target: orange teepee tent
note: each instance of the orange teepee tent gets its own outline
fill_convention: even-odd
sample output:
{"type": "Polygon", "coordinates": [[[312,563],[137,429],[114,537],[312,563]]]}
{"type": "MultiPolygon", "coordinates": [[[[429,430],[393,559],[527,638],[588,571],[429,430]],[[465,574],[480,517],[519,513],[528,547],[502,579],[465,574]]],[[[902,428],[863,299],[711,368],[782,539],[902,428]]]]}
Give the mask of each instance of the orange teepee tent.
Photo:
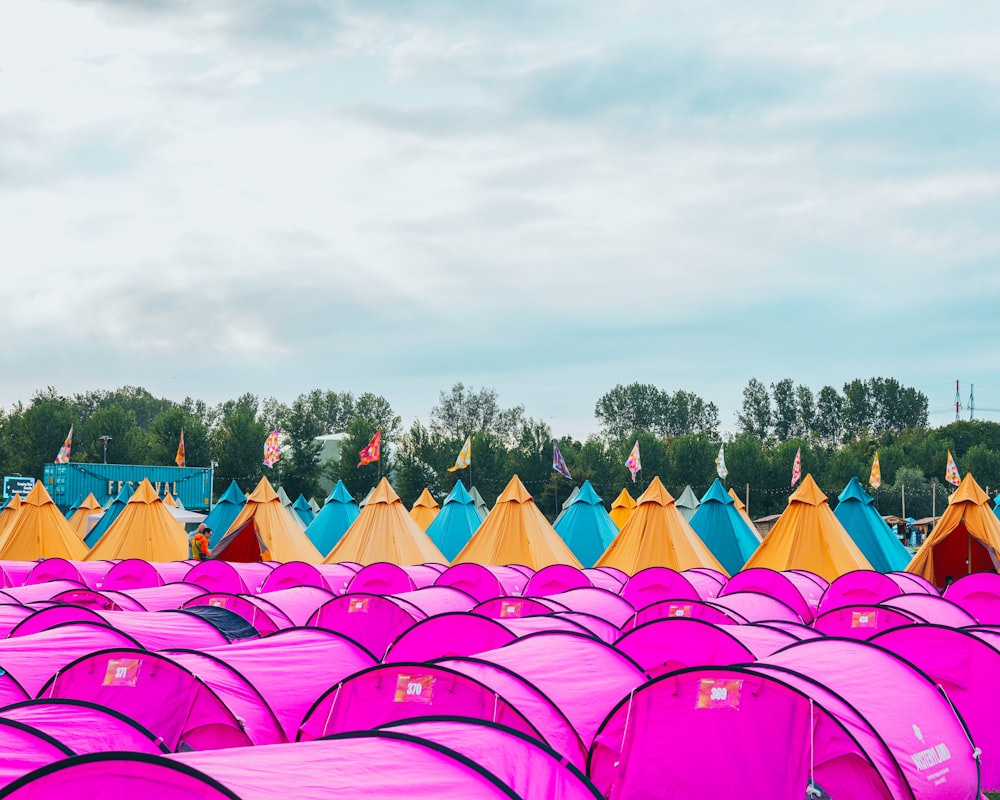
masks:
{"type": "Polygon", "coordinates": [[[0,539],[5,530],[12,524],[14,519],[21,508],[22,502],[19,494],[15,493],[10,499],[6,506],[0,512],[0,539]]]}
{"type": "Polygon", "coordinates": [[[582,569],[582,565],[537,507],[518,476],[514,475],[482,523],[465,546],[453,560],[453,564],[472,562],[487,565],[522,564],[536,570],[552,564],[568,564],[582,569]]]}
{"type": "Polygon", "coordinates": [[[636,502],[636,506],[616,537],[594,566],[608,566],[618,568],[631,575],[643,569],[654,566],[668,567],[677,571],[698,567],[706,567],[728,574],[676,507],[675,501],[658,477],[654,477],[649,486],[636,502]]]}
{"type": "Polygon", "coordinates": [[[183,526],[175,520],[147,478],[144,478],[129,499],[125,506],[87,555],[86,560],[91,561],[134,558],[152,562],[180,561],[188,557],[187,537],[183,526]]]}
{"type": "Polygon", "coordinates": [[[87,548],[75,531],[68,523],[45,489],[42,482],[38,481],[21,503],[20,508],[0,537],[0,560],[32,561],[42,558],[59,557],[70,560],[83,560],[87,553],[87,548]]]}
{"type": "Polygon", "coordinates": [[[923,576],[940,589],[949,581],[973,572],[1000,572],[1000,523],[990,507],[989,497],[969,473],[965,475],[955,492],[950,496],[947,508],[908,566],[906,571],[923,576]]]}
{"type": "Polygon", "coordinates": [[[756,551],[742,568],[762,567],[778,571],[797,569],[809,571],[830,581],[850,571],[873,569],[870,564],[830,508],[826,495],[819,489],[811,475],[807,474],[796,491],[789,497],[788,505],[756,551]]]}
{"type": "Polygon", "coordinates": [[[430,524],[440,511],[440,504],[433,497],[426,487],[415,502],[409,513],[422,530],[426,531],[430,524]]]}
{"type": "Polygon", "coordinates": [[[609,514],[620,531],[636,507],[636,502],[624,487],[613,502],[609,514]]]}
{"type": "Polygon", "coordinates": [[[70,526],[75,529],[82,539],[89,533],[89,528],[90,516],[99,513],[103,510],[101,505],[96,499],[92,492],[87,495],[87,496],[68,519],[70,526]]]}
{"type": "Polygon", "coordinates": [[[324,563],[351,561],[367,565],[378,562],[387,562],[402,566],[429,563],[447,564],[447,560],[409,513],[387,479],[383,477],[370,494],[358,517],[354,520],[328,555],[324,563]]]}
{"type": "Polygon", "coordinates": [[[211,558],[237,562],[277,561],[281,562],[298,561],[314,564],[322,563],[323,558],[284,505],[268,480],[265,476],[260,481],[227,531],[211,551],[211,558]]]}

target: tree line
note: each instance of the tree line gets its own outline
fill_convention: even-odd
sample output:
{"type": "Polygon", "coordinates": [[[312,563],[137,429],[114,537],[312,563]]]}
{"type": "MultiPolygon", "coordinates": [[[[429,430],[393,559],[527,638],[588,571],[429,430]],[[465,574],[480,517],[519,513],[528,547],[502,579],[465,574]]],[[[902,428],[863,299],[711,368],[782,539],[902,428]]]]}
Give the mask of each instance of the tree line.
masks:
{"type": "Polygon", "coordinates": [[[567,435],[555,440],[549,424],[528,415],[523,406],[503,406],[495,390],[456,384],[441,393],[426,421],[416,420],[406,429],[387,399],[377,394],[313,389],[288,404],[248,393],[214,406],[189,397],[177,403],[131,386],[64,396],[51,387],[0,413],[0,460],[5,473],[41,477],[44,464],[52,462],[71,426],[74,430],[71,460],[96,463],[110,463],[173,465],[182,429],[188,465],[207,466],[214,461],[217,495],[234,480],[248,491],[266,474],[293,498],[301,494],[321,500],[321,482],[341,479],[359,500],[375,483],[379,474],[387,475],[408,507],[426,486],[440,502],[459,479],[475,486],[491,505],[514,473],[520,477],[542,511],[552,519],[574,487],[589,479],[608,506],[624,487],[635,497],[658,475],[675,497],[688,485],[701,497],[716,476],[716,458],[722,445],[729,474],[724,482],[748,503],[753,517],[780,512],[787,502],[793,458],[801,448],[803,473],[809,472],[833,501],[852,475],[866,483],[875,451],[879,454],[883,484],[874,494],[880,511],[918,517],[940,512],[946,502],[945,465],[949,449],[963,474],[970,470],[983,487],[1000,488],[1000,425],[983,421],[960,422],[930,430],[926,395],[893,379],[852,380],[839,390],[826,386],[816,392],[787,378],[768,385],[752,378],[745,387],[735,433],[722,437],[717,406],[690,392],[637,383],[615,386],[594,403],[598,431],[581,441],[567,435]],[[263,441],[274,428],[279,429],[283,456],[271,470],[262,463],[263,441]],[[378,429],[384,443],[380,462],[358,467],[358,454],[378,429]],[[466,437],[472,438],[472,465],[466,470],[449,472],[466,437]],[[340,434],[340,458],[323,460],[321,435],[340,434]],[[635,442],[639,441],[642,468],[634,484],[624,464],[635,442]],[[554,440],[573,476],[571,481],[551,469],[554,440]]]}

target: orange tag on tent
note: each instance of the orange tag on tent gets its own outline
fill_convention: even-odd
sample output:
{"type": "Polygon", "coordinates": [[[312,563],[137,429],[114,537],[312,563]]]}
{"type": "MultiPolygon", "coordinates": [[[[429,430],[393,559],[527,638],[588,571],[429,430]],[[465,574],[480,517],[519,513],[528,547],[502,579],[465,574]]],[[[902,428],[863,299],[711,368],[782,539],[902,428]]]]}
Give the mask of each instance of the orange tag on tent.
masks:
{"type": "Polygon", "coordinates": [[[368,613],[370,598],[366,597],[354,598],[350,599],[348,607],[348,613],[368,613]]]}
{"type": "Polygon", "coordinates": [[[852,613],[851,628],[875,628],[877,624],[877,613],[873,610],[868,611],[855,611],[852,613]]]}
{"type": "Polygon", "coordinates": [[[739,709],[740,697],[743,679],[701,679],[700,682],[696,709],[739,709]]]}
{"type": "Polygon", "coordinates": [[[670,604],[668,608],[668,617],[691,617],[692,606],[690,604],[682,605],[670,604]]]}
{"type": "Polygon", "coordinates": [[[103,681],[103,686],[125,686],[132,687],[136,686],[141,659],[109,659],[106,672],[103,681]]]}
{"type": "Polygon", "coordinates": [[[215,597],[209,599],[209,605],[214,607],[226,608],[228,598],[222,597],[215,597]]]}
{"type": "Polygon", "coordinates": [[[394,702],[401,702],[418,703],[430,705],[433,700],[433,689],[435,681],[435,677],[431,675],[425,675],[415,676],[400,674],[397,679],[397,684],[394,697],[394,702]]]}
{"type": "Polygon", "coordinates": [[[515,617],[520,617],[523,605],[523,601],[502,601],[500,613],[500,618],[515,617]]]}

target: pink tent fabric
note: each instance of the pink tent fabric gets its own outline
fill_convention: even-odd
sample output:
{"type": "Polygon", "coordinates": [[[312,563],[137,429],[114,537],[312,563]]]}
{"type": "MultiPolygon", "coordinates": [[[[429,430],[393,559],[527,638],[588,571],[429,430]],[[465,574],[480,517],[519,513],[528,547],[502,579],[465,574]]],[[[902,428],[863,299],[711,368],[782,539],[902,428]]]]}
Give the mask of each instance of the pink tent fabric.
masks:
{"type": "Polygon", "coordinates": [[[958,710],[969,729],[973,741],[982,751],[982,789],[992,791],[1000,789],[1000,734],[997,730],[995,709],[996,677],[1000,672],[1000,651],[973,634],[948,628],[924,624],[897,628],[872,637],[870,643],[888,649],[921,669],[934,683],[938,684],[958,710]]]}
{"type": "MultiPolygon", "coordinates": [[[[307,586],[329,588],[327,583],[317,566],[298,561],[291,561],[280,564],[265,577],[261,589],[261,593],[267,593],[295,587],[307,586]]],[[[340,568],[344,576],[353,576],[354,572],[348,568],[340,568]]],[[[333,593],[343,593],[338,590],[333,593]]]]}
{"type": "Polygon", "coordinates": [[[58,626],[73,622],[88,622],[92,624],[103,625],[107,624],[103,617],[96,611],[78,606],[57,604],[38,609],[25,618],[9,631],[10,638],[29,635],[52,629],[58,626]]]}
{"type": "Polygon", "coordinates": [[[817,584],[803,574],[792,572],[778,572],[764,568],[752,568],[740,572],[733,576],[719,594],[723,596],[739,592],[758,592],[774,597],[793,609],[806,624],[812,621],[824,591],[817,584]]]}
{"type": "Polygon", "coordinates": [[[621,626],[621,632],[627,632],[643,624],[657,619],[676,618],[692,618],[716,624],[744,623],[746,619],[734,611],[695,600],[665,600],[646,606],[639,610],[621,626]]]}
{"type": "Polygon", "coordinates": [[[907,594],[892,598],[882,602],[879,606],[903,611],[914,615],[927,622],[953,627],[963,627],[976,624],[975,618],[956,604],[937,595],[907,594]]]}
{"type": "Polygon", "coordinates": [[[346,563],[314,565],[323,579],[326,587],[336,594],[342,594],[347,592],[349,584],[356,572],[362,569],[361,565],[346,563]]]}
{"type": "Polygon", "coordinates": [[[562,631],[587,635],[591,633],[589,629],[576,620],[563,615],[570,612],[560,612],[556,614],[530,616],[521,618],[511,617],[498,620],[503,626],[518,638],[545,631],[562,631]]]}
{"type": "MultiPolygon", "coordinates": [[[[336,684],[321,697],[306,714],[299,728],[298,740],[309,741],[344,731],[365,730],[397,720],[430,716],[449,715],[483,719],[502,724],[542,740],[546,733],[570,731],[570,741],[574,737],[568,723],[549,702],[512,674],[502,681],[486,683],[441,664],[413,664],[391,663],[358,672],[336,684]],[[522,713],[516,703],[524,704],[526,711],[522,713]],[[510,699],[501,690],[510,692],[510,699]]],[[[577,749],[578,765],[582,762],[582,753],[577,749]]]]}
{"type": "Polygon", "coordinates": [[[916,800],[973,800],[978,797],[979,767],[965,727],[947,700],[927,677],[907,662],[895,658],[887,651],[862,642],[821,638],[798,643],[760,661],[760,665],[797,673],[811,680],[810,686],[820,686],[842,698],[867,720],[890,750],[916,800]],[[887,686],[907,700],[904,706],[885,702],[887,686]]]}
{"type": "Polygon", "coordinates": [[[202,587],[204,591],[223,592],[234,594],[256,594],[244,578],[234,562],[218,560],[206,560],[196,564],[189,570],[184,578],[185,582],[195,584],[202,587]]]}
{"type": "Polygon", "coordinates": [[[98,800],[110,797],[144,797],[177,800],[271,800],[278,795],[304,800],[357,800],[358,796],[381,800],[400,798],[415,800],[450,797],[472,800],[509,800],[513,796],[502,780],[453,751],[413,737],[382,731],[325,741],[291,745],[272,745],[265,752],[255,749],[187,753],[156,757],[134,754],[113,753],[98,757],[68,759],[52,769],[31,774],[11,792],[12,799],[70,797],[80,800],[98,800]],[[375,763],[379,769],[360,768],[375,763]]]}
{"type": "Polygon", "coordinates": [[[729,632],[723,628],[700,620],[684,618],[658,620],[644,624],[621,637],[614,647],[630,657],[654,678],[673,671],[693,666],[726,665],[736,664],[755,660],[753,653],[729,632]]]}
{"type": "Polygon", "coordinates": [[[446,565],[426,563],[428,564],[410,565],[404,565],[402,568],[413,582],[416,588],[421,588],[433,585],[446,568],[446,565]]]}
{"type": "Polygon", "coordinates": [[[279,590],[261,593],[258,597],[277,607],[297,626],[305,625],[318,608],[336,596],[327,589],[309,585],[303,585],[279,590]]]}
{"type": "Polygon", "coordinates": [[[382,727],[386,730],[410,735],[442,745],[463,755],[497,775],[523,800],[602,800],[596,789],[582,773],[564,760],[562,756],[532,737],[480,720],[449,718],[403,721],[382,727]]]}
{"type": "Polygon", "coordinates": [[[36,563],[24,580],[23,585],[35,585],[62,579],[75,581],[87,586],[94,587],[114,563],[106,561],[88,562],[73,562],[59,557],[43,559],[36,563]]]}
{"type": "Polygon", "coordinates": [[[546,599],[550,601],[555,601],[570,610],[594,615],[612,623],[617,629],[636,612],[627,600],[607,590],[594,587],[581,587],[554,594],[548,595],[546,599]]]}
{"type": "Polygon", "coordinates": [[[146,649],[155,650],[176,646],[182,643],[188,647],[199,649],[228,644],[228,638],[208,621],[202,618],[177,611],[147,612],[115,611],[98,611],[108,625],[131,636],[146,649]]]}
{"type": "Polygon", "coordinates": [[[245,620],[263,636],[267,636],[283,628],[292,627],[292,623],[276,608],[267,609],[263,604],[247,597],[239,595],[231,595],[223,593],[205,593],[192,598],[184,603],[182,607],[187,608],[194,606],[208,606],[224,608],[237,614],[245,620]]]}
{"type": "Polygon", "coordinates": [[[31,700],[9,706],[0,710],[0,717],[29,725],[50,735],[78,755],[116,750],[155,754],[166,752],[166,748],[158,742],[153,734],[138,723],[113,710],[80,701],[54,699],[50,700],[31,700]]]}
{"type": "Polygon", "coordinates": [[[0,638],[5,638],[25,619],[36,613],[37,609],[29,606],[19,605],[9,603],[7,604],[0,604],[0,638]]]}
{"type": "Polygon", "coordinates": [[[294,741],[300,724],[310,708],[329,687],[352,674],[375,665],[375,657],[353,641],[331,631],[298,628],[285,631],[261,640],[253,640],[207,650],[205,654],[225,662],[257,689],[275,715],[288,741],[294,741]]]}
{"type": "Polygon", "coordinates": [[[907,572],[891,572],[886,574],[895,581],[905,593],[920,593],[934,595],[939,595],[937,588],[929,581],[921,575],[907,572]]]}
{"type": "Polygon", "coordinates": [[[335,598],[320,606],[308,622],[309,626],[329,629],[347,636],[360,644],[380,659],[385,655],[390,644],[406,630],[426,615],[411,604],[396,598],[367,594],[349,594],[335,598]]]}
{"type": "MultiPolygon", "coordinates": [[[[8,597],[14,602],[25,604],[52,599],[56,595],[72,589],[85,589],[82,583],[73,580],[59,579],[40,584],[29,585],[4,589],[2,593],[8,597]]],[[[0,600],[4,599],[0,595],[0,600]]]]}
{"type": "Polygon", "coordinates": [[[208,672],[201,681],[185,667],[164,655],[135,649],[118,648],[104,650],[81,657],[54,676],[39,694],[43,699],[62,698],[86,701],[115,710],[138,722],[150,731],[171,751],[183,748],[202,749],[249,746],[255,740],[264,741],[277,725],[268,726],[266,714],[260,708],[265,705],[248,684],[232,672],[223,678],[208,672]],[[234,713],[209,684],[208,679],[227,684],[232,689],[226,699],[255,727],[245,730],[234,713]]]}
{"type": "Polygon", "coordinates": [[[541,568],[531,576],[522,592],[527,597],[542,597],[556,594],[575,588],[588,587],[592,585],[590,579],[579,568],[566,564],[555,563],[541,568]]]}
{"type": "Polygon", "coordinates": [[[0,567],[5,585],[15,587],[23,585],[28,575],[34,567],[37,562],[27,562],[4,560],[0,560],[0,567]]]}
{"type": "Polygon", "coordinates": [[[136,602],[148,612],[180,608],[190,599],[206,592],[202,586],[185,582],[175,582],[159,586],[136,589],[122,590],[116,593],[103,592],[113,598],[124,595],[136,602]]]}
{"type": "Polygon", "coordinates": [[[734,612],[750,622],[783,621],[802,623],[803,619],[794,609],[775,596],[761,591],[742,591],[733,593],[726,593],[710,601],[710,605],[726,610],[734,612]]]}
{"type": "Polygon", "coordinates": [[[481,615],[496,619],[516,618],[553,613],[557,611],[568,611],[565,606],[548,598],[530,598],[513,596],[497,597],[483,602],[473,607],[472,611],[481,615]]]}
{"type": "Polygon", "coordinates": [[[813,629],[827,636],[865,640],[882,631],[919,621],[918,617],[901,610],[873,605],[853,605],[835,608],[822,613],[813,620],[812,625],[813,629]]]}
{"type": "Polygon", "coordinates": [[[1000,624],[1000,573],[974,573],[960,578],[944,590],[943,597],[956,604],[975,618],[979,624],[990,625],[1000,624]]]}
{"type": "Polygon", "coordinates": [[[740,667],[709,666],[668,674],[646,684],[622,700],[608,716],[594,740],[589,759],[589,775],[600,791],[613,800],[648,798],[651,786],[663,797],[694,798],[740,797],[755,800],[804,797],[811,782],[828,791],[830,797],[857,800],[883,800],[906,797],[905,791],[892,795],[899,782],[886,787],[879,774],[880,761],[875,761],[852,736],[865,731],[863,719],[847,728],[822,706],[810,703],[809,697],[777,676],[762,676],[740,667]]]}
{"type": "Polygon", "coordinates": [[[609,571],[606,569],[589,567],[581,570],[593,586],[611,591],[615,593],[620,593],[621,588],[627,580],[627,576],[619,570],[609,571]]]}
{"type": "Polygon", "coordinates": [[[20,722],[0,717],[0,752],[4,753],[0,761],[0,788],[39,768],[43,767],[73,755],[72,751],[64,744],[42,730],[20,722]]]}
{"type": "Polygon", "coordinates": [[[603,618],[585,612],[572,611],[556,612],[552,616],[573,622],[586,632],[609,645],[617,641],[620,635],[620,629],[614,623],[603,618]]]}
{"type": "Polygon", "coordinates": [[[52,601],[61,604],[73,605],[94,610],[126,610],[139,611],[143,610],[141,604],[126,595],[112,591],[105,592],[99,590],[81,587],[61,592],[53,597],[52,601]]]}
{"type": "Polygon", "coordinates": [[[651,604],[667,600],[702,600],[696,589],[680,572],[664,567],[649,567],[635,574],[625,583],[620,593],[634,608],[640,609],[651,604]]]}
{"type": "Polygon", "coordinates": [[[435,581],[435,585],[447,585],[463,590],[481,602],[503,595],[520,595],[528,580],[522,572],[509,567],[492,567],[468,562],[452,566],[440,574],[435,581]]]}
{"type": "MultiPolygon", "coordinates": [[[[140,559],[130,558],[111,565],[98,583],[94,584],[93,588],[104,590],[126,590],[158,586],[162,585],[167,582],[155,565],[151,563],[140,559]]],[[[185,574],[189,570],[185,567],[185,574]]]]}
{"type": "MultiPolygon", "coordinates": [[[[543,692],[568,718],[584,744],[588,745],[604,717],[617,701],[645,681],[648,677],[636,663],[619,651],[593,638],[570,633],[552,632],[536,634],[522,638],[504,647],[478,654],[474,659],[502,667],[516,673],[543,692]]],[[[440,663],[460,669],[459,660],[447,660],[440,663]]]]}
{"type": "Polygon", "coordinates": [[[824,592],[816,614],[822,614],[837,608],[856,605],[873,605],[904,593],[897,583],[890,577],[878,572],[867,570],[860,570],[846,573],[837,577],[824,592]]]}
{"type": "Polygon", "coordinates": [[[36,696],[49,678],[80,657],[98,650],[115,647],[137,647],[137,642],[126,634],[108,627],[79,622],[67,624],[51,630],[0,641],[0,669],[13,676],[29,696],[36,696]]]}
{"type": "Polygon", "coordinates": [[[398,639],[389,646],[384,662],[419,662],[448,657],[470,655],[502,646],[514,640],[518,636],[499,621],[468,612],[455,612],[436,615],[420,621],[402,633],[398,639]]]}
{"type": "Polygon", "coordinates": [[[394,594],[413,590],[417,588],[416,584],[413,579],[403,567],[386,562],[377,562],[368,565],[359,570],[350,581],[347,587],[347,593],[366,593],[380,595],[394,594]]]}
{"type": "Polygon", "coordinates": [[[458,588],[449,586],[428,586],[409,592],[405,592],[393,595],[394,599],[404,602],[419,609],[426,616],[455,611],[466,611],[472,609],[476,604],[475,598],[458,588]]]}

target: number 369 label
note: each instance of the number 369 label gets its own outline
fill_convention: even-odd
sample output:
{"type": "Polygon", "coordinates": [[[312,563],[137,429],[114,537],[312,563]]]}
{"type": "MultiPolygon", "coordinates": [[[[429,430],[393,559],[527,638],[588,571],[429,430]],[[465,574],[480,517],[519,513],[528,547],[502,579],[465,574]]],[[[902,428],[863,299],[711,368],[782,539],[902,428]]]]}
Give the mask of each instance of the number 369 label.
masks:
{"type": "Polygon", "coordinates": [[[743,683],[742,679],[700,679],[696,708],[701,709],[739,709],[740,695],[743,683]]]}

